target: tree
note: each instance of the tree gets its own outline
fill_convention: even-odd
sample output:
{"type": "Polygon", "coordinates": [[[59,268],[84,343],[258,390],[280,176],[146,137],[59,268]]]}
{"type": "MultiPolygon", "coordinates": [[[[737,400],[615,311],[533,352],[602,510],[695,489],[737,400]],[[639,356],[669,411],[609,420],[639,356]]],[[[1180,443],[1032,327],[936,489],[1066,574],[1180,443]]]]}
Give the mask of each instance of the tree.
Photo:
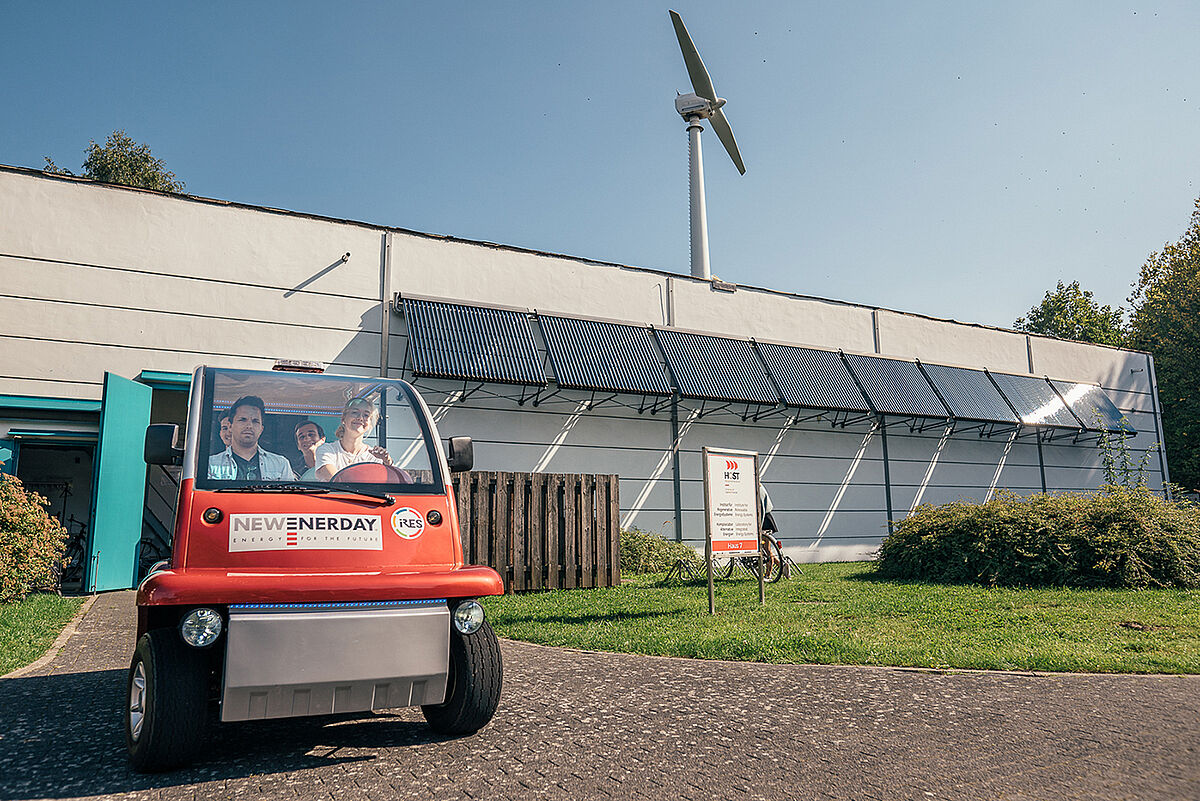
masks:
{"type": "MultiPolygon", "coordinates": [[[[92,140],[86,150],[81,177],[101,182],[137,187],[167,192],[183,193],[185,186],[174,173],[167,170],[163,161],[153,156],[148,145],[136,142],[121,129],[110,133],[102,147],[92,140]]],[[[49,157],[45,157],[47,171],[60,174],[75,175],[71,171],[59,168],[49,157]]]]}
{"type": "Polygon", "coordinates": [[[1017,330],[1068,339],[1120,347],[1125,345],[1126,334],[1121,306],[1114,309],[1107,305],[1101,306],[1093,299],[1093,292],[1082,290],[1077,280],[1066,285],[1060,280],[1054,292],[1047,292],[1039,305],[1032,307],[1026,316],[1016,319],[1014,326],[1017,330]]]}
{"type": "Polygon", "coordinates": [[[1178,242],[1166,244],[1161,251],[1152,253],[1142,268],[1130,299],[1130,346],[1150,352],[1154,356],[1163,421],[1163,440],[1168,453],[1172,481],[1189,489],[1200,487],[1200,356],[1200,202],[1195,202],[1190,225],[1178,242]]]}

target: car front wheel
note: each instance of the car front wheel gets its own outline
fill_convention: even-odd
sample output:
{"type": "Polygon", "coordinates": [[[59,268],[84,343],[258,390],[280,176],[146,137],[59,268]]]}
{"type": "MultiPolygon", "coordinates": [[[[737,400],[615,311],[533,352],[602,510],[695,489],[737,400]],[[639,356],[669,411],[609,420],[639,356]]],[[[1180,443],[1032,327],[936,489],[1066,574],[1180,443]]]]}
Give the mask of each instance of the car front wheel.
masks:
{"type": "Polygon", "coordinates": [[[422,706],[422,711],[431,728],[438,733],[453,735],[471,734],[483,727],[492,719],[498,704],[502,687],[502,661],[498,640],[486,620],[474,634],[464,635],[452,626],[450,633],[450,660],[446,700],[443,704],[422,706]]]}
{"type": "Polygon", "coordinates": [[[145,634],[138,642],[128,675],[125,727],[127,749],[134,768],[141,772],[161,771],[186,765],[194,759],[202,745],[207,722],[207,672],[203,655],[185,644],[174,629],[156,629],[145,634]]]}

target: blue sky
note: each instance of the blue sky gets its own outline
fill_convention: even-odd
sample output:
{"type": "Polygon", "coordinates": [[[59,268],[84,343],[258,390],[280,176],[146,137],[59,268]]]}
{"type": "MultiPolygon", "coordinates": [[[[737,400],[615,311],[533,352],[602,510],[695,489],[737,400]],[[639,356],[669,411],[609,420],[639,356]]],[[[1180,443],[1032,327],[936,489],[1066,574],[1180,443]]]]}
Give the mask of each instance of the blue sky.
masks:
{"type": "MultiPolygon", "coordinates": [[[[0,54],[0,163],[40,167],[44,156],[77,170],[87,143],[119,127],[150,146],[195,194],[680,272],[688,272],[686,133],[673,108],[674,92],[690,90],[665,5],[629,2],[484,2],[480,3],[8,3],[0,54]]],[[[725,280],[1007,327],[1059,279],[1078,279],[1104,303],[1122,303],[1147,254],[1183,234],[1200,182],[1200,3],[678,2],[680,11],[722,97],[748,170],[740,177],[710,132],[704,134],[712,271],[725,280]]]]}

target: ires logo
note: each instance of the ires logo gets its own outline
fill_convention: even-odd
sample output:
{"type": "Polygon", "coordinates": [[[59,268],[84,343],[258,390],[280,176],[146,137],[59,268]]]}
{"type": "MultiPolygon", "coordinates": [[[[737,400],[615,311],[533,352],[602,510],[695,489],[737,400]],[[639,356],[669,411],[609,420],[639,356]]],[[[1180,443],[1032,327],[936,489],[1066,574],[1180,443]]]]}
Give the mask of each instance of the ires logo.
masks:
{"type": "Polygon", "coordinates": [[[726,459],[725,464],[726,469],[724,475],[724,480],[738,480],[739,476],[739,465],[736,460],[726,459]]]}
{"type": "Polygon", "coordinates": [[[423,515],[414,508],[407,507],[396,510],[391,517],[391,525],[396,534],[402,538],[410,540],[418,538],[423,533],[425,526],[425,520],[423,515]]]}

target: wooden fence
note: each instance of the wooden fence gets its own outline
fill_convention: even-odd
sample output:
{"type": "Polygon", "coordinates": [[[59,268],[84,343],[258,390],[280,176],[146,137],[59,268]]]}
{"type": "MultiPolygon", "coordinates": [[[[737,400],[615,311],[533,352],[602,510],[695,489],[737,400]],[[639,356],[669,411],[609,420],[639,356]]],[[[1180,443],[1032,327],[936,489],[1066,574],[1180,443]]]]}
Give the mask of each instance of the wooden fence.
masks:
{"type": "Polygon", "coordinates": [[[618,475],[523,473],[474,471],[457,475],[454,479],[465,563],[492,566],[503,577],[507,591],[616,586],[620,584],[618,475]]]}

